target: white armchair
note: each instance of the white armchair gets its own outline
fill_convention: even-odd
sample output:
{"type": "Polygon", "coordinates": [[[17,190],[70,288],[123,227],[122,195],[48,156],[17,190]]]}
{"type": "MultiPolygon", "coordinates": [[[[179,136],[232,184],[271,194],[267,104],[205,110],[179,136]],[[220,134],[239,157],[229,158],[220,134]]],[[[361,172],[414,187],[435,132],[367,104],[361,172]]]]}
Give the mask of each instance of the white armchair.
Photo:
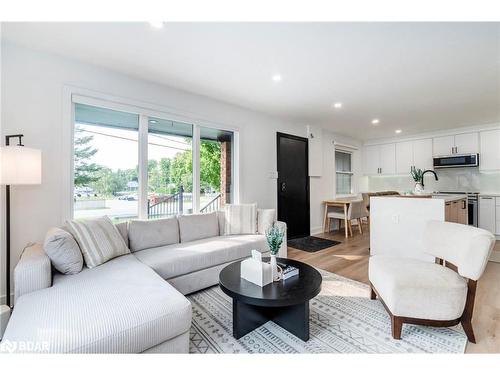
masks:
{"type": "Polygon", "coordinates": [[[436,263],[406,258],[383,255],[372,256],[369,261],[369,277],[371,289],[371,299],[379,298],[390,315],[393,339],[400,339],[403,323],[426,325],[442,327],[451,326],[461,323],[469,341],[475,343],[475,338],[471,322],[472,318],[477,281],[481,276],[486,266],[491,251],[495,243],[495,237],[486,230],[455,223],[431,221],[426,226],[424,238],[425,252],[436,257],[436,263]]]}

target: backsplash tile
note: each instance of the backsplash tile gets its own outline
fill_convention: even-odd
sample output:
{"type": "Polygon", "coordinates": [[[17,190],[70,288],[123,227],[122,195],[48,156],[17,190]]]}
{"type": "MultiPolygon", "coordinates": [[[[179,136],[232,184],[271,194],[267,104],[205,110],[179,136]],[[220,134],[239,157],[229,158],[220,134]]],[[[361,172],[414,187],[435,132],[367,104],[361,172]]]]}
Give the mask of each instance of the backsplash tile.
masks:
{"type": "MultiPolygon", "coordinates": [[[[426,174],[424,182],[426,191],[474,191],[495,193],[500,193],[500,172],[490,173],[480,173],[476,168],[457,168],[455,169],[442,169],[435,171],[438,175],[439,180],[435,182],[433,174],[426,174]]],[[[373,191],[394,190],[402,192],[413,190],[414,186],[413,180],[409,174],[406,176],[377,176],[367,177],[367,181],[364,185],[368,191],[373,191]]]]}

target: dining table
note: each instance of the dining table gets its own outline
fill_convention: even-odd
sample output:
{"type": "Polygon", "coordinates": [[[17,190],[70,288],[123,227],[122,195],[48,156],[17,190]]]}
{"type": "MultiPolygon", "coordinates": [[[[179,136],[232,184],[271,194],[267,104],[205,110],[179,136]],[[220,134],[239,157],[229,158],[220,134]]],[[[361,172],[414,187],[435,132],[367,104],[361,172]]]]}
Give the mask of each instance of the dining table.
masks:
{"type": "Polygon", "coordinates": [[[358,197],[344,197],[342,198],[337,198],[329,200],[323,201],[324,207],[324,232],[329,232],[328,212],[329,207],[338,207],[343,208],[344,216],[345,237],[348,238],[348,217],[349,205],[353,202],[363,201],[358,197]]]}

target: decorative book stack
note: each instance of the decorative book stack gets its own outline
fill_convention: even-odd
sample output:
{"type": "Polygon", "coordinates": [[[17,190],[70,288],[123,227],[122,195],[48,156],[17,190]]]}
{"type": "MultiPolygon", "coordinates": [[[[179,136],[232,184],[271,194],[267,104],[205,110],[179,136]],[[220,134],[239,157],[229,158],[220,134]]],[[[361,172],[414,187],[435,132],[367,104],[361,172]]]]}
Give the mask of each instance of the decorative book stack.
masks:
{"type": "Polygon", "coordinates": [[[299,274],[299,269],[290,265],[278,262],[278,266],[282,269],[281,279],[284,280],[286,280],[292,277],[300,275],[299,274]]]}

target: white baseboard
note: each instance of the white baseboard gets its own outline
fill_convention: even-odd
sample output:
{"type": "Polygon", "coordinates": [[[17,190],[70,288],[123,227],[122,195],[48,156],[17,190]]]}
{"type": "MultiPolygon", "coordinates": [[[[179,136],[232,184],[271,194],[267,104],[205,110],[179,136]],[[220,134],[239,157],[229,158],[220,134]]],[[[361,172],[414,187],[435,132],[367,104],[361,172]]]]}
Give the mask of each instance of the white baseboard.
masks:
{"type": "Polygon", "coordinates": [[[312,227],[310,230],[311,235],[316,235],[324,233],[323,231],[323,227],[319,226],[321,227],[312,227]]]}

